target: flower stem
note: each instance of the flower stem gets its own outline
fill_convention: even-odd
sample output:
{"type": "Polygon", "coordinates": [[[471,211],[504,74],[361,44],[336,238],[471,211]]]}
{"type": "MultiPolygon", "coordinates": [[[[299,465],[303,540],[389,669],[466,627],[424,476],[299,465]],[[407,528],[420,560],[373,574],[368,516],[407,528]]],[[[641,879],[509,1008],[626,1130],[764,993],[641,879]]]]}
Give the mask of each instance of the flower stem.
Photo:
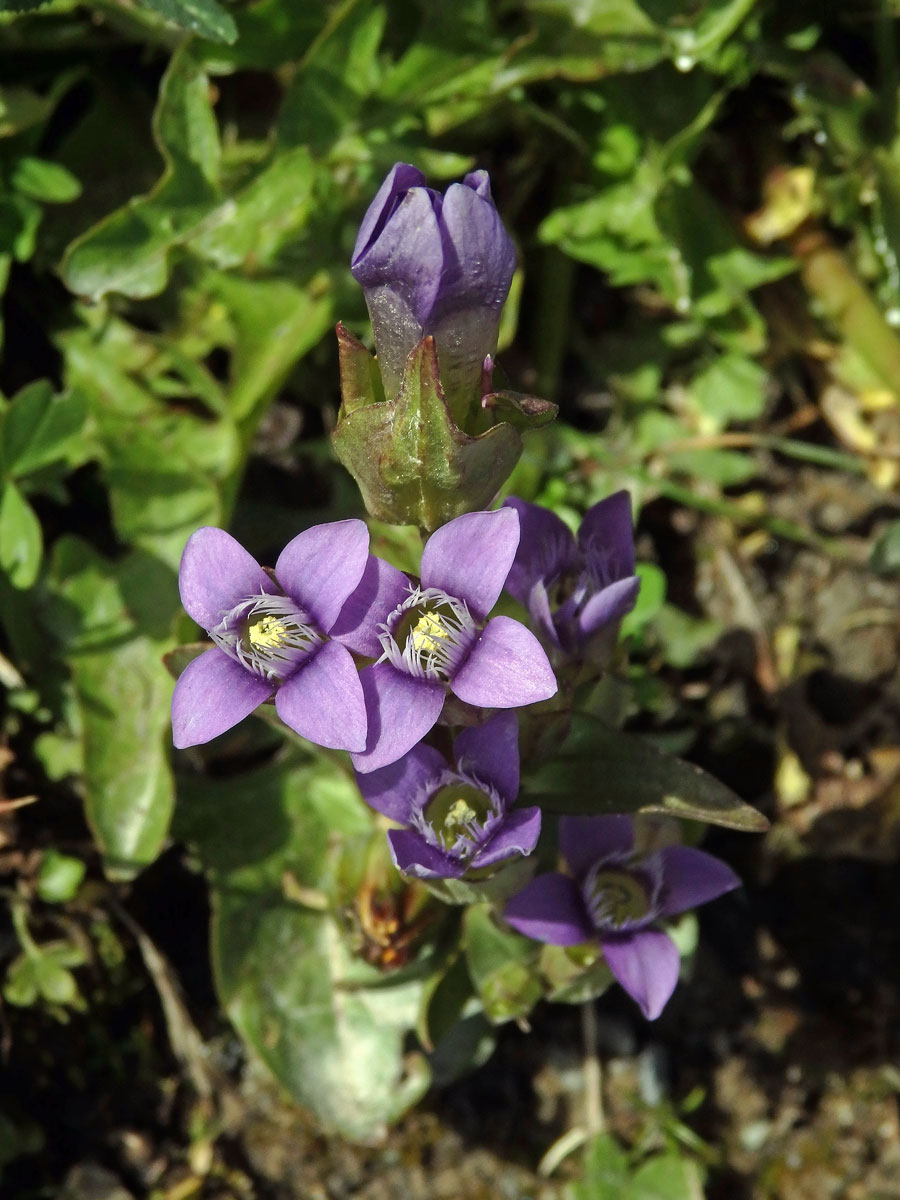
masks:
{"type": "Polygon", "coordinates": [[[595,1002],[590,1000],[581,1005],[582,1031],[584,1054],[583,1067],[585,1102],[585,1126],[589,1141],[605,1131],[602,1091],[602,1071],[597,1042],[597,1028],[595,1002]]]}

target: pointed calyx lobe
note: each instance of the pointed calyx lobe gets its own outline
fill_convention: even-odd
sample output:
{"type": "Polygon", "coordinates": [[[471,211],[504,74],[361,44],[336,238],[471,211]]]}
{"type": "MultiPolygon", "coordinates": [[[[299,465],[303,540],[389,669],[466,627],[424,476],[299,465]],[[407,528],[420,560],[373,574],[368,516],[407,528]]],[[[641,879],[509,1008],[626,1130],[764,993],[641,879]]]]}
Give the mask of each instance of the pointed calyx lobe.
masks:
{"type": "Polygon", "coordinates": [[[331,440],[337,457],[358,483],[368,512],[378,519],[397,524],[414,524],[428,533],[463,513],[487,507],[514,467],[523,449],[520,434],[510,424],[501,423],[476,436],[469,436],[454,422],[441,383],[434,339],[427,337],[412,347],[397,395],[379,402],[369,371],[370,358],[362,346],[352,346],[344,334],[342,342],[342,381],[352,394],[345,402],[331,440]]]}

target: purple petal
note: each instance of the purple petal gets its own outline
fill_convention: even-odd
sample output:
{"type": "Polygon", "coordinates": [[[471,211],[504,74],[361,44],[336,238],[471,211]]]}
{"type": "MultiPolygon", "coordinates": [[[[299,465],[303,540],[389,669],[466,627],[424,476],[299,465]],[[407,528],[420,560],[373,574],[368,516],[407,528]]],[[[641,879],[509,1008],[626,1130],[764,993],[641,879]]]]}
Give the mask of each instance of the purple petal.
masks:
{"type": "Polygon", "coordinates": [[[190,616],[207,631],[217,625],[224,614],[245,598],[265,592],[274,594],[278,589],[252,556],[226,531],[213,527],[202,527],[194,532],[188,540],[182,555],[179,572],[179,586],[183,606],[190,616]]]}
{"type": "Polygon", "coordinates": [[[548,592],[543,582],[539,581],[534,584],[528,597],[527,606],[533,625],[539,633],[554,647],[561,648],[561,640],[550,607],[548,592]]]}
{"type": "Polygon", "coordinates": [[[424,793],[430,783],[438,778],[448,767],[441,753],[432,747],[420,743],[397,761],[385,767],[366,773],[357,775],[356,781],[364,800],[375,810],[400,823],[408,823],[413,805],[413,801],[419,793],[424,793]]]}
{"type": "Polygon", "coordinates": [[[399,392],[406,358],[425,332],[440,291],[444,257],[444,238],[437,211],[441,198],[424,187],[415,187],[402,197],[378,237],[354,264],[353,274],[363,286],[375,337],[378,361],[386,397],[391,400],[399,392]]]}
{"type": "Polygon", "coordinates": [[[329,634],[332,638],[341,642],[354,652],[367,657],[379,657],[383,648],[378,638],[378,627],[401,602],[409,597],[410,585],[407,576],[383,560],[370,554],[359,584],[344,605],[329,634]]]}
{"type": "Polygon", "coordinates": [[[741,880],[726,863],[711,855],[695,848],[677,845],[665,847],[658,852],[663,864],[663,883],[661,916],[670,916],[703,904],[741,885],[741,880]]]}
{"type": "Polygon", "coordinates": [[[481,168],[466,174],[463,180],[463,184],[473,190],[481,197],[486,200],[492,201],[489,175],[487,171],[481,168]]]}
{"type": "Polygon", "coordinates": [[[422,836],[413,830],[390,830],[387,836],[393,862],[397,869],[408,875],[418,878],[458,878],[464,873],[467,864],[458,861],[426,842],[422,836]]]}
{"type": "Polygon", "coordinates": [[[557,683],[546,654],[533,634],[517,621],[504,616],[498,616],[489,621],[470,655],[451,682],[451,690],[464,702],[483,707],[514,708],[544,700],[557,693],[557,683]]]}
{"type": "Polygon", "coordinates": [[[579,544],[589,561],[592,547],[602,548],[608,558],[615,566],[614,578],[634,575],[635,561],[633,527],[630,495],[623,489],[591,507],[582,520],[578,537],[579,544]]]}
{"type": "Polygon", "coordinates": [[[612,855],[626,853],[632,850],[635,836],[634,821],[629,815],[600,815],[596,816],[562,816],[559,826],[559,845],[561,854],[575,877],[581,879],[595,863],[612,855]]]}
{"type": "Polygon", "coordinates": [[[577,558],[575,538],[563,521],[550,510],[524,501],[516,497],[507,497],[503,506],[513,508],[519,515],[521,535],[514,562],[506,581],[506,591],[522,604],[529,607],[532,590],[536,583],[551,583],[567,571],[573,569],[577,558]]]}
{"type": "Polygon", "coordinates": [[[336,621],[345,603],[360,581],[368,561],[369,536],[367,526],[360,520],[353,519],[314,526],[302,532],[290,541],[276,560],[275,574],[282,589],[313,617],[320,630],[328,633],[336,621]]]}
{"type": "Polygon", "coordinates": [[[172,701],[173,742],[176,747],[181,748],[205,743],[236,725],[272,695],[273,686],[270,682],[251,673],[217,647],[213,647],[190,662],[176,683],[172,701]]]}
{"type": "Polygon", "coordinates": [[[514,712],[507,711],[497,714],[480,726],[466,728],[457,737],[454,744],[454,751],[457,767],[462,773],[472,775],[495,788],[507,806],[512,806],[518,794],[519,779],[518,720],[514,712]]]}
{"type": "Polygon", "coordinates": [[[366,773],[393,763],[418,743],[436,722],[444,703],[445,693],[441,684],[406,676],[385,662],[364,668],[360,673],[368,719],[368,737],[364,751],[352,755],[353,766],[359,773],[366,773]]]}
{"type": "Polygon", "coordinates": [[[277,713],[284,723],[311,742],[330,748],[353,751],[363,748],[366,742],[367,720],[362,689],[356,667],[348,650],[337,642],[326,642],[277,690],[275,701],[277,713]]]}
{"type": "Polygon", "coordinates": [[[435,587],[466,602],[473,616],[482,621],[498,600],[514,558],[519,539],[518,516],[508,508],[493,511],[469,513],[454,519],[431,535],[423,550],[421,565],[421,583],[424,588],[435,587]]]}
{"type": "MultiPolygon", "coordinates": [[[[451,249],[447,254],[436,315],[441,315],[461,309],[482,308],[482,326],[490,328],[492,313],[497,319],[506,298],[516,266],[516,249],[491,199],[482,194],[483,188],[472,188],[468,176],[466,183],[450,185],[445,194],[441,212],[441,221],[451,249]]],[[[495,347],[496,333],[495,328],[480,360],[495,347]]]]}
{"type": "Polygon", "coordinates": [[[675,988],[679,972],[679,955],[676,946],[666,934],[656,930],[646,929],[627,935],[601,940],[606,961],[612,973],[621,985],[638,1004],[647,1020],[655,1020],[660,1014],[675,988]]]}
{"type": "Polygon", "coordinates": [[[535,940],[561,946],[576,945],[593,939],[595,932],[578,886],[571,877],[558,873],[540,875],[509,900],[503,914],[504,920],[516,930],[535,940]]]}
{"type": "Polygon", "coordinates": [[[586,640],[605,627],[618,620],[634,607],[640,588],[640,579],[636,576],[631,576],[610,584],[588,600],[577,617],[577,626],[581,640],[586,640]]]}
{"type": "Polygon", "coordinates": [[[378,237],[392,213],[399,198],[412,187],[424,185],[425,176],[415,167],[405,163],[396,163],[388,174],[366,212],[361,223],[351,261],[353,266],[378,237]]]}
{"type": "Polygon", "coordinates": [[[494,836],[478,851],[469,864],[470,868],[480,868],[490,866],[516,855],[529,855],[534,849],[537,843],[541,826],[541,810],[536,807],[529,807],[507,814],[494,836]]]}

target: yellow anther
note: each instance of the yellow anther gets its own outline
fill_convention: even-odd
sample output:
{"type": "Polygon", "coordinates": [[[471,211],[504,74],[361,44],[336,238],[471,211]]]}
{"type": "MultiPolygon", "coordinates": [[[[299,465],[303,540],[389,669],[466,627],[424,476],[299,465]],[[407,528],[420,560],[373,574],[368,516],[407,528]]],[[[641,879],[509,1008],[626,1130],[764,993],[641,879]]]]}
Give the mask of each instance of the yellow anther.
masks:
{"type": "Polygon", "coordinates": [[[268,615],[251,624],[247,630],[247,638],[252,646],[261,650],[277,648],[287,643],[289,636],[288,628],[284,620],[276,616],[268,615]]]}
{"type": "Polygon", "coordinates": [[[445,821],[445,825],[451,827],[457,827],[473,821],[477,818],[477,813],[463,798],[459,798],[454,801],[449,810],[445,821]]]}
{"type": "Polygon", "coordinates": [[[439,643],[450,636],[437,615],[426,610],[416,623],[411,632],[412,647],[415,653],[425,653],[438,647],[439,643]]]}

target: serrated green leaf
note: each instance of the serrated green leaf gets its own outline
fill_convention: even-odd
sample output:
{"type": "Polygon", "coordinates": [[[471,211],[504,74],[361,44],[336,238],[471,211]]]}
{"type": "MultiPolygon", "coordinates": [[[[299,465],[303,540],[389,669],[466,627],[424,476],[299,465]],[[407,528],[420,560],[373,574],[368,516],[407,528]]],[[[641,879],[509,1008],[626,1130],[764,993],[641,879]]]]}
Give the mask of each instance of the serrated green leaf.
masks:
{"type": "Polygon", "coordinates": [[[8,480],[0,491],[0,569],[6,573],[13,586],[19,589],[31,588],[36,579],[40,568],[43,546],[41,526],[36,515],[15,484],[8,480]]]}
{"type": "Polygon", "coordinates": [[[766,818],[719,781],[695,765],[665,754],[639,736],[614,729],[582,713],[573,718],[572,728],[558,755],[525,775],[522,790],[529,800],[553,812],[577,814],[644,812],[665,814],[750,832],[763,832],[769,827],[766,818]]]}

